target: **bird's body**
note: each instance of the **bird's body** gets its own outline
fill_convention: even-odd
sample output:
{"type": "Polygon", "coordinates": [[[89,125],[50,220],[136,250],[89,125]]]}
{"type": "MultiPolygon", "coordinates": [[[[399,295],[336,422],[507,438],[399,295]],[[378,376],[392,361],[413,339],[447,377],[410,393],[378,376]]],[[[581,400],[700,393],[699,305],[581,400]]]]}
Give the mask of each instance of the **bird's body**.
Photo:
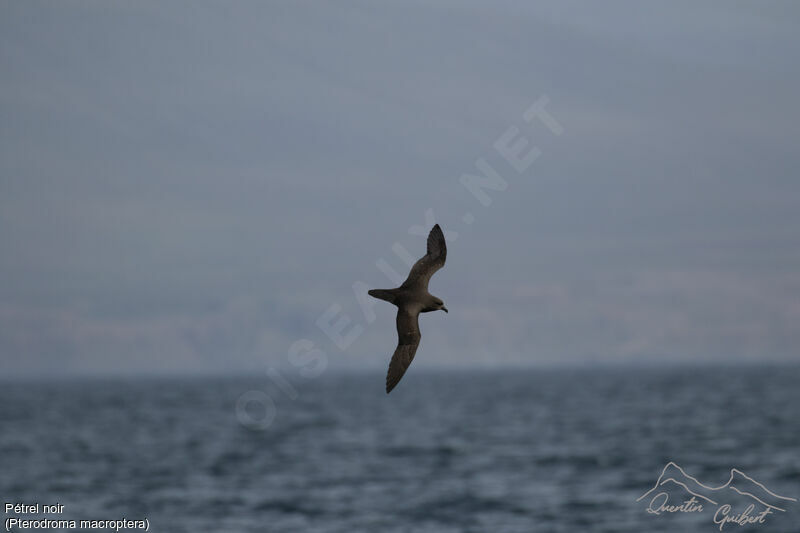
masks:
{"type": "Polygon", "coordinates": [[[427,254],[414,264],[407,279],[400,287],[393,289],[375,289],[367,291],[369,295],[392,303],[398,307],[396,322],[398,337],[398,345],[391,360],[386,380],[386,392],[389,393],[401,379],[414,357],[421,338],[418,322],[419,313],[441,310],[448,311],[442,300],[428,293],[428,283],[432,275],[444,265],[447,251],[444,236],[438,224],[432,228],[427,241],[427,254]]]}

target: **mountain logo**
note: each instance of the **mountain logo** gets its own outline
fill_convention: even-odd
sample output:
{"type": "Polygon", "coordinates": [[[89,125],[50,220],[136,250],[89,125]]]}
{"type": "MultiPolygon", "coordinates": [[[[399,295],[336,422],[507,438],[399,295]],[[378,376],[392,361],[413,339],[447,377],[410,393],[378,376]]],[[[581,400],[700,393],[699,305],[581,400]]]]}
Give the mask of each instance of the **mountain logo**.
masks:
{"type": "Polygon", "coordinates": [[[716,487],[705,485],[685,472],[679,465],[670,461],[663,469],[655,485],[636,500],[648,502],[647,512],[656,515],[668,513],[702,513],[708,509],[715,508],[713,522],[718,525],[721,532],[726,524],[735,524],[740,526],[766,523],[767,517],[775,512],[785,512],[789,505],[798,501],[794,498],[779,495],[738,469],[731,469],[729,479],[723,484],[716,487]],[[679,503],[670,503],[677,497],[685,498],[679,503]],[[735,508],[743,509],[737,512],[735,508]]]}

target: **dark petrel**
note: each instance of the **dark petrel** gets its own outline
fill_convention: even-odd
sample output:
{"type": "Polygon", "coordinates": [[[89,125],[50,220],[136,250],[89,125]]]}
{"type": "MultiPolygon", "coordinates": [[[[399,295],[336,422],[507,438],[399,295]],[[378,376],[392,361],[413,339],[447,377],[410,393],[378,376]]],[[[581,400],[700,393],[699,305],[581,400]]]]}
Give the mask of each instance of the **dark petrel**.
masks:
{"type": "Polygon", "coordinates": [[[448,311],[441,299],[428,293],[428,283],[433,274],[444,266],[447,252],[444,234],[437,223],[430,232],[427,241],[427,254],[417,261],[412,267],[408,277],[400,287],[392,289],[369,289],[368,294],[376,298],[390,302],[398,307],[396,322],[398,337],[398,343],[391,360],[386,379],[386,390],[387,394],[397,385],[411,363],[419,345],[421,337],[418,321],[419,313],[439,310],[448,311]]]}

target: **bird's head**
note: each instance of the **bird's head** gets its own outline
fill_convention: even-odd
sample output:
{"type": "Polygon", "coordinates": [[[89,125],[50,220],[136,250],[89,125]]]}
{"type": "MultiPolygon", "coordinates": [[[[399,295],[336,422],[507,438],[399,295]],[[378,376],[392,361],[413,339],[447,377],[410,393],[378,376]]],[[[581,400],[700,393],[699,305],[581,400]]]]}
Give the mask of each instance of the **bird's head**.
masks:
{"type": "Polygon", "coordinates": [[[448,309],[445,307],[444,302],[440,299],[435,297],[434,302],[436,307],[434,308],[437,310],[442,310],[447,313],[448,313],[448,309]]]}

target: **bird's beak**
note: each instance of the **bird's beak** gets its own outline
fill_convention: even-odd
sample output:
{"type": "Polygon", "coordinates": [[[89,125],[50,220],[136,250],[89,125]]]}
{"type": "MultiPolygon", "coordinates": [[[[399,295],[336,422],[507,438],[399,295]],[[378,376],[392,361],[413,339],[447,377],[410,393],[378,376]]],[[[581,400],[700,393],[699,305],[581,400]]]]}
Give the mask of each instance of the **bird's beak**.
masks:
{"type": "Polygon", "coordinates": [[[441,309],[447,313],[448,313],[448,309],[445,307],[443,305],[441,309]]]}

